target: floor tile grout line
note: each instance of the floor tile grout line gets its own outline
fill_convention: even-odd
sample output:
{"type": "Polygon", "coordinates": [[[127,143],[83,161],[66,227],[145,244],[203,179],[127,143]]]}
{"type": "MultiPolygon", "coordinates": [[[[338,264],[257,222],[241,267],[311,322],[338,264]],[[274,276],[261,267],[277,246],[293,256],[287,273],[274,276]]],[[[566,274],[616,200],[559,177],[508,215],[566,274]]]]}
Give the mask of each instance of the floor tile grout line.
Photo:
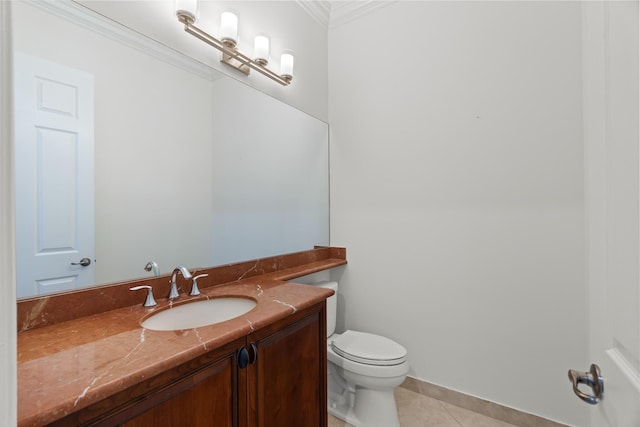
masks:
{"type": "Polygon", "coordinates": [[[442,401],[438,400],[439,405],[451,416],[460,427],[465,427],[455,416],[455,415],[451,413],[444,403],[442,401]]]}

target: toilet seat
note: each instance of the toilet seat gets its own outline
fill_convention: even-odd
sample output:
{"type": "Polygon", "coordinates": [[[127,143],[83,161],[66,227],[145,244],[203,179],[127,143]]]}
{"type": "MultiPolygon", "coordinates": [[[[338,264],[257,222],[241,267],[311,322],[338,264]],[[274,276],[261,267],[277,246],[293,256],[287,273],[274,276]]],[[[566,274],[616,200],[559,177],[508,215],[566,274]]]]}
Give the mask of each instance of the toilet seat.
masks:
{"type": "Polygon", "coordinates": [[[381,336],[373,334],[349,330],[340,335],[332,341],[331,346],[335,353],[345,358],[354,362],[370,365],[381,366],[389,366],[402,364],[406,361],[407,352],[405,348],[391,339],[381,336]]]}

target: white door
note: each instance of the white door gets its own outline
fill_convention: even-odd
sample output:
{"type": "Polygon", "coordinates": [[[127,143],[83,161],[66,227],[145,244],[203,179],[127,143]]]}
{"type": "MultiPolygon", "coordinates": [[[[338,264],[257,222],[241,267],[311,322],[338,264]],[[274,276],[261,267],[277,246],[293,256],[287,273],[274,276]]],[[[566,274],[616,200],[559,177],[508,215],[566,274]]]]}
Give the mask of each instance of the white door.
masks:
{"type": "Polygon", "coordinates": [[[16,51],[14,58],[14,125],[15,133],[17,297],[23,297],[45,294],[89,286],[94,282],[94,137],[93,78],[90,74],[25,54],[16,51]]]}
{"type": "MultiPolygon", "coordinates": [[[[639,52],[638,35],[639,10],[637,1],[621,2],[583,2],[584,42],[584,102],[585,134],[588,279],[589,283],[590,361],[599,367],[604,389],[600,398],[587,383],[578,387],[586,395],[594,397],[591,405],[585,404],[585,409],[590,412],[592,427],[640,427],[640,172],[639,131],[639,52]]],[[[587,382],[599,383],[594,373],[582,378],[587,382]]],[[[586,371],[589,367],[580,367],[586,371]]]]}

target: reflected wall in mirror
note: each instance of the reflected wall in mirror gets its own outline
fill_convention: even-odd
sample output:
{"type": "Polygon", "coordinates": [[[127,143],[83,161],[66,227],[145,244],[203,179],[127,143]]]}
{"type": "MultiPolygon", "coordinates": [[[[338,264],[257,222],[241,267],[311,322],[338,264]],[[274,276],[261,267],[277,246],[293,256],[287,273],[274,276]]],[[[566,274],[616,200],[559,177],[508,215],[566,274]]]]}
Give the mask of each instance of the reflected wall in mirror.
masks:
{"type": "MultiPolygon", "coordinates": [[[[328,125],[268,96],[199,64],[108,20],[73,3],[64,2],[57,6],[15,1],[12,8],[14,53],[91,75],[94,108],[93,121],[95,236],[94,247],[77,252],[72,243],[58,247],[75,261],[88,257],[93,261],[88,267],[63,265],[71,278],[77,270],[93,270],[94,279],[90,286],[152,275],[143,270],[148,261],[155,261],[164,275],[180,264],[192,269],[298,251],[329,243],[328,172],[328,125]],[[94,26],[114,28],[118,36],[108,35],[109,31],[96,31],[94,26]],[[72,10],[72,18],[58,12],[60,7],[72,10]],[[127,43],[131,36],[141,42],[127,43]]],[[[30,278],[18,262],[18,297],[73,289],[77,285],[55,273],[51,280],[30,278]]],[[[17,255],[24,249],[23,232],[17,228],[17,255]]],[[[16,130],[23,121],[16,92],[16,130]]],[[[39,197],[22,193],[18,184],[17,199],[39,197]]],[[[31,225],[37,232],[40,225],[36,219],[31,225]]],[[[81,226],[68,226],[81,235],[81,226]]],[[[54,250],[37,254],[44,259],[54,250]]],[[[23,143],[16,131],[16,147],[23,143]]],[[[72,150],[78,149],[77,141],[71,144],[72,150]]],[[[17,158],[16,169],[24,168],[17,158]]],[[[60,216],[66,210],[55,208],[60,216]]]]}

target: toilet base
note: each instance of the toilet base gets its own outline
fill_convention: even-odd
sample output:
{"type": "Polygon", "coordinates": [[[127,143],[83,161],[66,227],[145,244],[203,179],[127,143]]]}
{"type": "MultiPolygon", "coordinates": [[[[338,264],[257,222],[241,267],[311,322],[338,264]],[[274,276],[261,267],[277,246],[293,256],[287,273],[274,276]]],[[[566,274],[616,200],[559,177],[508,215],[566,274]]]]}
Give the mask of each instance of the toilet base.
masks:
{"type": "Polygon", "coordinates": [[[328,407],[328,413],[334,416],[354,427],[363,427],[363,425],[360,421],[356,419],[354,414],[352,410],[348,405],[342,404],[332,403],[330,399],[328,407]]]}
{"type": "Polygon", "coordinates": [[[330,384],[328,396],[328,412],[332,415],[346,422],[355,427],[400,427],[393,390],[377,390],[357,388],[355,393],[342,390],[334,384],[330,384]]]}

